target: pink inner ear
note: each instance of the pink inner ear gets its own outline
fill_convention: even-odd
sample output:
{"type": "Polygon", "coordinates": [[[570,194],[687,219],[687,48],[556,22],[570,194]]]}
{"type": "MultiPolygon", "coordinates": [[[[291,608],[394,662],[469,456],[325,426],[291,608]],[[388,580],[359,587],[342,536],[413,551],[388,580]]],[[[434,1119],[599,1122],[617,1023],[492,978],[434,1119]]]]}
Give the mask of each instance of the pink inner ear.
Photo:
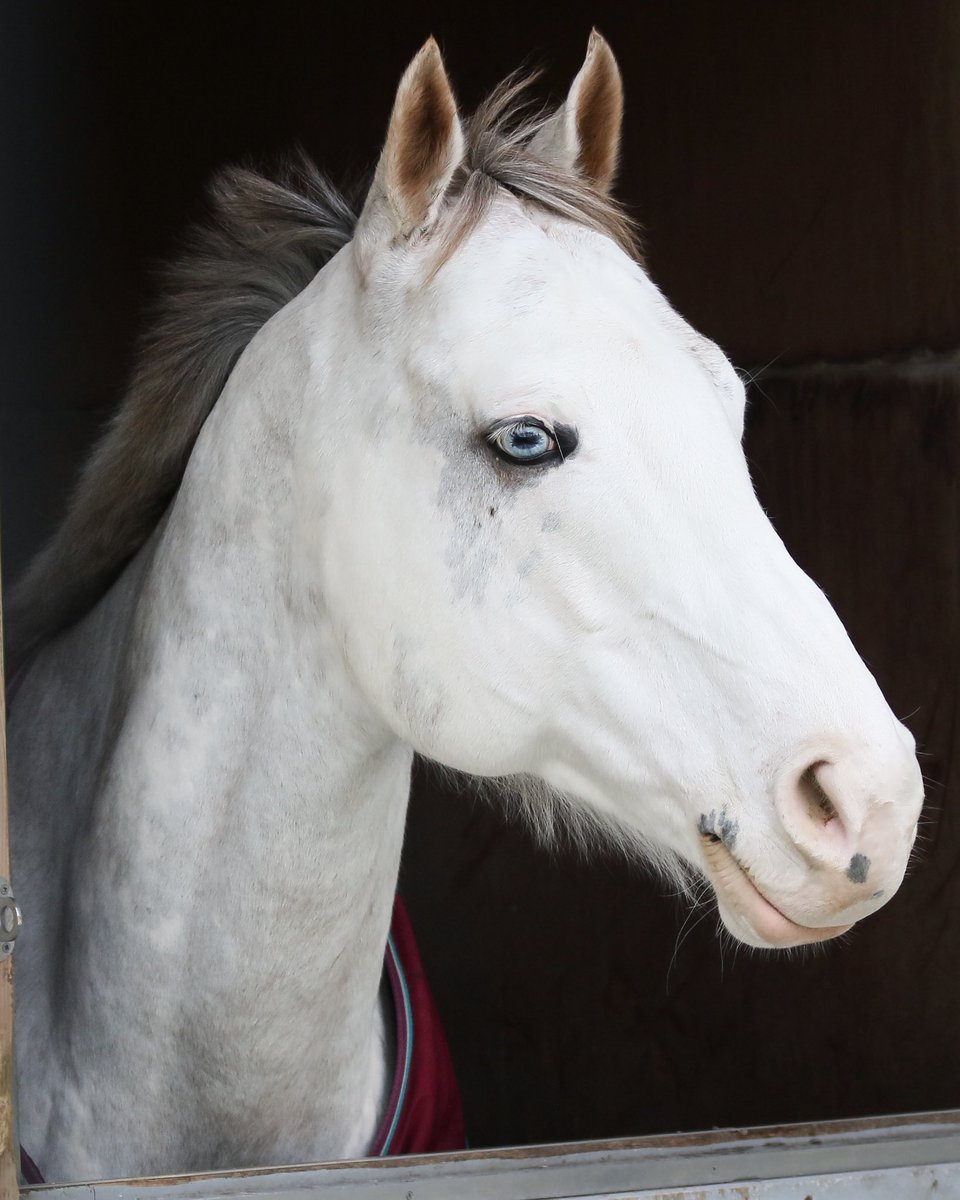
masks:
{"type": "Polygon", "coordinates": [[[606,49],[597,53],[581,85],[577,99],[576,124],[579,145],[578,168],[585,177],[601,189],[606,189],[612,182],[617,166],[623,107],[622,89],[618,70],[611,53],[606,49]]]}
{"type": "Polygon", "coordinates": [[[438,62],[416,80],[410,96],[404,98],[403,110],[398,114],[397,151],[394,163],[394,183],[404,197],[405,206],[413,207],[424,196],[429,204],[438,179],[446,172],[456,117],[456,106],[442,67],[438,62]]]}

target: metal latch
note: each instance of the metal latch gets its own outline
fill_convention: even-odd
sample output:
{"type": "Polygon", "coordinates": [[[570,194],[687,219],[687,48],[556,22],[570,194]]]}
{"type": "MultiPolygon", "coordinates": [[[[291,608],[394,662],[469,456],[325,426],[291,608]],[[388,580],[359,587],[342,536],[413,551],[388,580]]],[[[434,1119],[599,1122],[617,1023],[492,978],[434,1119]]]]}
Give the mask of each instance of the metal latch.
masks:
{"type": "Polygon", "coordinates": [[[9,957],[13,952],[15,940],[22,926],[22,914],[13,894],[10,884],[7,880],[0,878],[0,940],[0,961],[9,957]]]}

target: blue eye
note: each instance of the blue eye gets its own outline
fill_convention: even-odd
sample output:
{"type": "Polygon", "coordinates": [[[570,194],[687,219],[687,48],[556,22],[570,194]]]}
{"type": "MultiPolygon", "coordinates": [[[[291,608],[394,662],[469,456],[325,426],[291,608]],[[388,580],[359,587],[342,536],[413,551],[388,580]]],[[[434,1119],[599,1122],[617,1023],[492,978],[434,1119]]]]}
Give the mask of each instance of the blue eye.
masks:
{"type": "Polygon", "coordinates": [[[554,455],[558,449],[557,443],[551,433],[540,421],[530,418],[515,419],[497,428],[489,435],[491,443],[502,455],[518,463],[529,463],[541,461],[554,455]]]}
{"type": "Polygon", "coordinates": [[[559,423],[548,422],[539,417],[531,415],[519,415],[498,421],[486,431],[485,440],[503,461],[516,466],[531,466],[562,463],[578,448],[579,436],[575,426],[559,423]]]}
{"type": "Polygon", "coordinates": [[[554,449],[555,443],[544,427],[521,421],[507,427],[499,432],[495,439],[495,443],[504,453],[519,460],[527,460],[539,458],[554,449]]]}

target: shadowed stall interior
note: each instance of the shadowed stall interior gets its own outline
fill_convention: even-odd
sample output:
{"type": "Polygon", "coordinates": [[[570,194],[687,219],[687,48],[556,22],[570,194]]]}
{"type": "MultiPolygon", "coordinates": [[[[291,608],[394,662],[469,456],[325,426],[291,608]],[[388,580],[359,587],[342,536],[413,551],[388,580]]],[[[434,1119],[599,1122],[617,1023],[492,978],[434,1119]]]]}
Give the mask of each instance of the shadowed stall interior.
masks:
{"type": "Polygon", "coordinates": [[[952,0],[847,0],[841,5],[809,0],[649,0],[645,3],[325,5],[305,3],[7,4],[0,15],[0,77],[6,182],[3,192],[4,296],[0,438],[5,582],[12,580],[58,517],[74,471],[99,424],[121,394],[157,261],[175,250],[184,225],[203,211],[203,185],[223,162],[272,159],[298,142],[336,179],[373,165],[400,72],[429,32],[437,35],[464,109],[525,57],[545,63],[542,91],[559,99],[579,65],[591,23],[608,37],[620,61],[627,94],[620,191],[644,223],[650,271],[682,313],[747,369],[764,368],[753,387],[746,446],[761,499],[798,562],[824,587],[894,708],[918,738],[929,795],[917,863],[896,899],[838,944],[785,958],[719,944],[711,911],[688,911],[657,882],[622,861],[542,853],[505,815],[418,768],[401,879],[460,1074],[471,1145],[516,1144],[960,1106],[959,827],[951,771],[957,708],[960,404],[960,6],[952,0]]]}

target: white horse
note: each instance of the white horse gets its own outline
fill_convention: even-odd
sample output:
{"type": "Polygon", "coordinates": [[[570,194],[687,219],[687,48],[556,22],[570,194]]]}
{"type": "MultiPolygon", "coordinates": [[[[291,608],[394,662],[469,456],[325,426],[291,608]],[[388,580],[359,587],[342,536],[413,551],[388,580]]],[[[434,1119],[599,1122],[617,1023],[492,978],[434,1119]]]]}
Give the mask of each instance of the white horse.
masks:
{"type": "Polygon", "coordinates": [[[923,795],[911,737],[894,717],[824,596],[792,561],[755,499],[741,447],[744,389],[722,353],[672,311],[631,253],[629,224],[607,195],[617,162],[622,104],[619,71],[597,35],[564,104],[546,119],[519,121],[510,84],[463,126],[436,44],[428,41],[402,78],[376,175],[358,218],[316,175],[287,186],[237,172],[219,184],[217,222],[172,277],[165,309],[127,400],[85,472],[65,523],[21,584],[10,613],[21,661],[31,651],[10,724],[15,873],[27,923],[16,952],[21,1140],[52,1180],[360,1156],[370,1147],[390,1073],[379,990],[415,751],[459,771],[521,784],[534,822],[561,816],[599,829],[663,870],[710,880],[725,928],[753,947],[790,947],[833,937],[892,897],[905,871],[923,795]]]}

